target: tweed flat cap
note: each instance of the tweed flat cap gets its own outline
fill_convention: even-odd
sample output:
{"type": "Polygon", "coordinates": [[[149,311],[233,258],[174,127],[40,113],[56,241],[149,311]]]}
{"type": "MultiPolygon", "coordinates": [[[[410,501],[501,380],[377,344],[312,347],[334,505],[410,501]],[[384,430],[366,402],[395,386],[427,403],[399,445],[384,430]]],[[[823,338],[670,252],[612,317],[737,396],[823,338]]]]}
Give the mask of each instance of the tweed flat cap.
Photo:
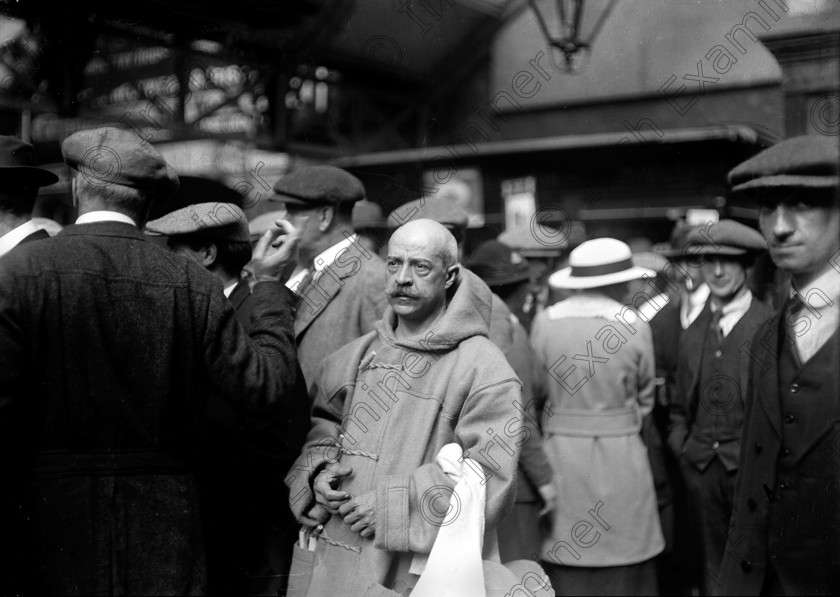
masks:
{"type": "Polygon", "coordinates": [[[690,232],[687,239],[688,245],[686,252],[695,255],[743,255],[747,253],[766,250],[767,246],[763,237],[757,230],[732,220],[721,220],[705,228],[696,228],[690,232]]]}
{"type": "Polygon", "coordinates": [[[434,196],[429,196],[410,201],[391,212],[388,217],[388,227],[392,229],[398,228],[409,221],[420,219],[430,219],[448,227],[465,229],[468,225],[469,217],[467,212],[453,202],[434,196]]]}
{"type": "Polygon", "coordinates": [[[286,174],[275,183],[273,200],[295,205],[320,205],[340,203],[355,202],[365,198],[365,188],[359,179],[342,169],[326,165],[316,165],[300,167],[286,174]]]}
{"type": "Polygon", "coordinates": [[[536,274],[522,255],[508,246],[496,240],[491,240],[483,243],[474,251],[468,263],[468,268],[477,275],[489,286],[497,286],[515,283],[530,279],[536,274]]]}
{"type": "Polygon", "coordinates": [[[794,187],[827,188],[840,186],[840,146],[837,138],[817,135],[811,135],[791,138],[769,148],[739,165],[729,173],[728,179],[734,193],[740,192],[781,187],[794,187]]]}
{"type": "Polygon", "coordinates": [[[7,185],[28,185],[38,187],[47,186],[58,182],[58,177],[49,170],[35,166],[33,154],[33,146],[15,137],[9,136],[0,136],[0,184],[7,185]]]}
{"type": "Polygon", "coordinates": [[[243,242],[250,242],[247,218],[241,208],[231,203],[210,202],[190,205],[172,212],[160,218],[150,221],[146,225],[146,232],[155,235],[177,236],[184,235],[193,235],[209,240],[243,242]]]}
{"type": "Polygon", "coordinates": [[[130,131],[109,127],[79,131],[66,138],[62,144],[62,154],[66,163],[76,170],[94,186],[120,185],[168,196],[177,191],[179,184],[178,177],[175,172],[152,145],[130,131]]]}

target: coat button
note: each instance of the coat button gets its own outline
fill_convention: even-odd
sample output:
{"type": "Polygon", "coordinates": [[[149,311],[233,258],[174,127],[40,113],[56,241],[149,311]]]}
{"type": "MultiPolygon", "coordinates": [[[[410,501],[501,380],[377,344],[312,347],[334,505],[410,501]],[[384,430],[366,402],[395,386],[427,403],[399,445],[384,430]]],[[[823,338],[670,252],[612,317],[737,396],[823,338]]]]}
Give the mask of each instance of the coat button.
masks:
{"type": "Polygon", "coordinates": [[[757,504],[755,500],[751,498],[747,501],[748,510],[749,508],[750,512],[754,512],[757,508],[757,504]]]}
{"type": "Polygon", "coordinates": [[[751,562],[745,560],[741,562],[741,566],[742,570],[746,573],[747,573],[751,572],[752,566],[751,562]]]}
{"type": "Polygon", "coordinates": [[[720,447],[718,446],[720,445],[718,441],[714,441],[712,445],[712,447],[715,451],[716,450],[720,447]]]}
{"type": "Polygon", "coordinates": [[[797,393],[799,390],[799,386],[797,383],[793,383],[790,387],[790,392],[793,393],[797,393]]]}
{"type": "Polygon", "coordinates": [[[785,457],[787,457],[791,455],[791,450],[788,448],[784,448],[782,451],[782,455],[785,457]]]}
{"type": "Polygon", "coordinates": [[[714,354],[714,355],[716,358],[720,358],[722,355],[722,351],[720,350],[716,350],[714,354]]]}
{"type": "Polygon", "coordinates": [[[785,416],[785,421],[787,424],[791,424],[795,421],[795,417],[793,414],[789,414],[785,416]]]}
{"type": "Polygon", "coordinates": [[[755,443],[754,447],[756,453],[760,453],[761,452],[763,447],[761,443],[755,443]]]}
{"type": "Polygon", "coordinates": [[[788,482],[784,481],[782,481],[781,483],[780,481],[779,488],[782,489],[788,489],[790,486],[788,482]]]}

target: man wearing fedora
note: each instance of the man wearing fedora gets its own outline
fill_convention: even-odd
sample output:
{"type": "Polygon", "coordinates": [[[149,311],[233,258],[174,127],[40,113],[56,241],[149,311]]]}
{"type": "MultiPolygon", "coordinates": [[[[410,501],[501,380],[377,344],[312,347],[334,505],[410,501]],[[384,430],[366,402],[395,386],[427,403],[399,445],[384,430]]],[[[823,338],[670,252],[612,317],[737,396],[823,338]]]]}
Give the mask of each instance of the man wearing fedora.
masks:
{"type": "Polygon", "coordinates": [[[178,177],[153,147],[130,132],[110,127],[76,132],[63,141],[61,154],[76,174],[71,185],[79,219],[50,240],[22,245],[5,256],[0,267],[0,469],[4,478],[2,516],[12,518],[18,532],[9,534],[4,523],[0,542],[18,557],[0,566],[0,594],[200,594],[206,591],[206,570],[200,523],[201,507],[190,457],[196,422],[211,391],[251,416],[270,418],[285,407],[287,395],[293,391],[297,367],[292,330],[293,297],[281,283],[279,273],[292,256],[293,245],[269,253],[274,234],[266,236],[254,252],[255,294],[260,298],[254,321],[279,322],[244,330],[212,274],[147,241],[140,231],[153,201],[167,199],[178,187],[178,177]]]}
{"type": "Polygon", "coordinates": [[[713,592],[723,554],[731,512],[744,414],[745,397],[742,392],[746,387],[751,356],[741,348],[771,315],[773,310],[752,295],[746,283],[756,255],[767,248],[760,232],[732,220],[720,220],[704,230],[695,230],[687,236],[695,254],[703,260],[702,272],[710,291],[710,300],[697,318],[681,336],[678,356],[676,389],[670,403],[668,444],[678,459],[686,486],[690,511],[697,530],[698,554],[702,559],[701,591],[705,594],[713,592]]]}
{"type": "Polygon", "coordinates": [[[45,239],[50,236],[34,224],[31,217],[39,188],[58,182],[58,177],[48,170],[34,166],[33,147],[14,137],[0,135],[0,258],[20,243],[45,239]]]}
{"type": "MultiPolygon", "coordinates": [[[[297,367],[291,382],[295,388],[284,397],[285,406],[270,416],[251,417],[239,411],[217,395],[208,396],[195,443],[205,545],[207,554],[208,586],[210,595],[274,595],[284,591],[297,527],[288,505],[288,491],[282,479],[299,453],[309,422],[309,404],[302,372],[297,367]]],[[[230,190],[213,180],[179,189],[176,201],[190,204],[147,223],[146,234],[165,235],[170,249],[206,269],[219,280],[223,292],[235,309],[237,318],[248,332],[255,326],[282,325],[280,320],[253,321],[252,314],[261,312],[259,301],[267,299],[258,294],[252,294],[249,282],[241,277],[241,272],[252,256],[248,221],[242,209],[235,204],[221,201],[190,203],[196,199],[224,199],[230,190]]]]}
{"type": "Polygon", "coordinates": [[[299,232],[298,271],[285,283],[299,298],[295,321],[295,332],[300,363],[307,383],[310,388],[325,357],[355,339],[373,330],[375,322],[382,316],[386,303],[382,290],[385,285],[385,265],[381,258],[359,242],[352,226],[353,204],[365,198],[365,188],[357,178],[344,170],[331,166],[302,166],[283,176],[275,185],[272,200],[284,203],[290,221],[299,232]]]}
{"type": "MultiPolygon", "coordinates": [[[[521,448],[518,470],[516,499],[513,511],[503,520],[498,529],[501,561],[505,562],[520,559],[529,559],[540,550],[540,529],[539,518],[557,506],[551,468],[543,446],[543,438],[538,418],[525,413],[522,424],[529,429],[521,448]]],[[[491,240],[479,246],[473,253],[469,261],[470,270],[481,278],[495,294],[504,300],[513,313],[521,307],[528,295],[535,268],[517,252],[499,241],[491,240]]],[[[529,341],[527,332],[522,324],[513,315],[511,350],[506,353],[507,359],[521,381],[523,404],[533,403],[533,413],[541,413],[545,400],[544,381],[529,341]]]]}
{"type": "Polygon", "coordinates": [[[756,595],[836,594],[840,581],[840,377],[840,330],[840,150],[837,138],[812,136],[791,138],[765,150],[732,170],[728,176],[736,199],[759,203],[759,224],[774,263],[791,277],[783,308],[767,321],[742,349],[750,355],[750,379],[746,392],[746,410],[731,522],[719,580],[719,594],[756,595]]]}
{"type": "Polygon", "coordinates": [[[557,594],[600,594],[644,595],[657,593],[655,558],[664,548],[653,479],[647,452],[640,435],[644,417],[652,411],[654,396],[654,359],[650,326],[624,303],[630,280],[652,276],[654,272],[634,265],[629,247],[618,239],[600,238],[584,242],[570,253],[570,266],[549,276],[550,286],[579,292],[537,314],[532,331],[532,345],[545,374],[549,401],[543,414],[544,444],[554,471],[554,482],[558,495],[558,507],[552,512],[551,531],[544,539],[540,557],[557,594]]]}

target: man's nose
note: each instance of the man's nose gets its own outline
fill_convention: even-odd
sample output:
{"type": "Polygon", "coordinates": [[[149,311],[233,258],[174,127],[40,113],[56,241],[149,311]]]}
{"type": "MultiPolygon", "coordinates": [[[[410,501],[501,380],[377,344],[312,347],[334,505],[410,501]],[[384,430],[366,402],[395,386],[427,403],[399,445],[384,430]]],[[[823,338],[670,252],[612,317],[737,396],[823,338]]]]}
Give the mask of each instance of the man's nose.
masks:
{"type": "Polygon", "coordinates": [[[791,235],[795,230],[795,226],[793,220],[793,213],[784,205],[780,203],[771,215],[770,230],[776,238],[785,238],[791,235]]]}
{"type": "Polygon", "coordinates": [[[412,280],[409,264],[403,264],[399,269],[396,274],[395,279],[398,284],[402,285],[406,285],[411,284],[412,280]]]}
{"type": "Polygon", "coordinates": [[[723,266],[720,260],[716,258],[713,262],[713,269],[714,275],[719,277],[723,275],[723,266]]]}

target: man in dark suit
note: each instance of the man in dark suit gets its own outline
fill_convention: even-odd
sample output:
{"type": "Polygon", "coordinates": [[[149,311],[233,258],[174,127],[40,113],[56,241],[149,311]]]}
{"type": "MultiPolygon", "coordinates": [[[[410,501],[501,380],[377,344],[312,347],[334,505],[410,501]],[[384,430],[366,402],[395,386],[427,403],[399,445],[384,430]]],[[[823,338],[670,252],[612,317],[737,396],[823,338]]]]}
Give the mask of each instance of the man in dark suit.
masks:
{"type": "Polygon", "coordinates": [[[760,226],[774,263],[792,277],[785,307],[762,326],[750,342],[745,342],[741,350],[751,356],[751,371],[733,511],[720,577],[720,594],[756,595],[835,594],[840,586],[840,384],[837,367],[840,362],[840,218],[840,152],[836,138],[813,136],[788,139],[737,166],[728,176],[736,197],[757,199],[760,206],[760,226]]]}
{"type": "Polygon", "coordinates": [[[290,171],[275,184],[273,200],[284,203],[289,220],[300,233],[298,271],[285,283],[300,297],[295,320],[295,332],[300,363],[307,383],[312,384],[323,360],[330,354],[351,341],[373,330],[385,309],[385,265],[381,258],[367,249],[359,240],[352,227],[353,204],[365,197],[364,187],[358,179],[346,171],[330,166],[309,166],[290,171]]]}
{"type": "Polygon", "coordinates": [[[53,184],[58,181],[58,177],[48,170],[34,166],[33,147],[14,137],[0,135],[0,258],[19,244],[36,240],[43,240],[50,236],[31,221],[34,206],[39,188],[53,184]]]}
{"type": "Polygon", "coordinates": [[[155,149],[129,131],[105,128],[74,133],[61,146],[66,163],[78,172],[71,183],[80,218],[49,241],[27,244],[6,255],[0,265],[0,462],[4,482],[2,516],[13,519],[19,534],[0,533],[0,541],[13,546],[18,568],[4,566],[1,593],[20,591],[31,594],[200,594],[206,591],[206,573],[200,521],[201,512],[190,455],[206,397],[214,392],[243,414],[269,418],[288,408],[286,398],[298,382],[292,330],[292,296],[279,281],[278,271],[290,257],[292,246],[270,254],[268,237],[254,250],[255,300],[250,338],[211,273],[147,241],[139,230],[153,201],[167,197],[177,188],[177,177],[155,149]]]}
{"type": "Polygon", "coordinates": [[[714,588],[724,550],[731,511],[744,413],[744,397],[739,389],[745,388],[749,367],[749,355],[739,351],[744,342],[752,338],[759,326],[772,315],[771,309],[752,296],[746,282],[756,254],[767,247],[759,232],[733,220],[721,220],[703,231],[695,230],[687,237],[703,260],[702,271],[711,293],[710,300],[693,324],[687,328],[680,339],[676,389],[670,407],[669,446],[678,459],[687,489],[689,507],[698,531],[699,552],[703,560],[702,592],[706,594],[714,588]]]}
{"type": "MultiPolygon", "coordinates": [[[[217,396],[210,396],[201,422],[198,442],[199,480],[204,522],[203,529],[207,554],[209,595],[276,595],[284,590],[298,527],[288,506],[288,491],[282,479],[299,453],[309,425],[309,405],[302,373],[298,369],[296,389],[287,397],[290,408],[274,417],[248,417],[217,396]]],[[[247,281],[240,275],[252,256],[248,221],[243,211],[231,202],[192,203],[146,224],[146,234],[167,235],[167,244],[175,252],[207,269],[217,278],[246,330],[251,330],[251,316],[259,307],[247,281]]],[[[208,198],[206,187],[202,198],[208,198]]],[[[279,222],[286,228],[289,222],[279,222]]]]}

